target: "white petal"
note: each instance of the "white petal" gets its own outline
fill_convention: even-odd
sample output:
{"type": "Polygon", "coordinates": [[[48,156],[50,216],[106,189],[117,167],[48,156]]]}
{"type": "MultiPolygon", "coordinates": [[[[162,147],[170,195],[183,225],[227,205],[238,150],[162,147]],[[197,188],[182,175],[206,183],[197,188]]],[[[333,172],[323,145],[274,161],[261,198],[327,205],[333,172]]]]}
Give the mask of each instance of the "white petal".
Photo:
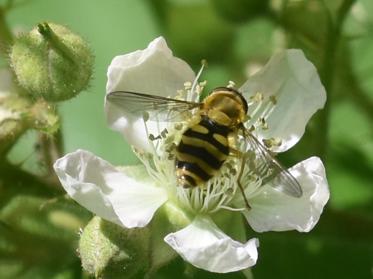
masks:
{"type": "MultiPolygon", "coordinates": [[[[175,96],[178,90],[183,88],[186,81],[193,81],[195,76],[189,65],[182,60],[173,56],[164,39],[160,37],[152,41],[146,49],[115,57],[109,66],[107,75],[108,79],[106,89],[107,94],[114,91],[130,91],[169,97],[175,96]]],[[[129,114],[113,101],[105,102],[105,108],[108,125],[113,129],[122,133],[129,143],[141,149],[149,151],[150,149],[142,120],[131,118],[129,114]]],[[[155,135],[159,134],[158,133],[157,125],[152,124],[148,124],[149,132],[155,135]]]]}
{"type": "Polygon", "coordinates": [[[138,227],[142,227],[148,224],[154,213],[167,199],[167,195],[163,189],[155,187],[142,166],[136,166],[125,168],[121,172],[107,162],[87,151],[82,150],[78,150],[65,156],[55,161],[54,168],[62,185],[68,194],[75,200],[83,206],[97,215],[105,219],[116,223],[127,228],[138,227]]]}
{"type": "Polygon", "coordinates": [[[301,50],[292,49],[274,55],[263,69],[252,76],[240,89],[247,97],[258,92],[262,93],[267,98],[273,94],[277,100],[277,104],[272,112],[269,116],[267,121],[269,129],[258,132],[258,138],[277,138],[282,140],[282,145],[272,150],[276,152],[282,152],[287,150],[297,143],[304,133],[307,122],[316,111],[324,106],[326,99],[326,95],[325,90],[320,81],[316,69],[310,61],[308,61],[301,50]]]}
{"type": "Polygon", "coordinates": [[[110,199],[113,205],[114,210],[121,221],[126,228],[142,227],[146,226],[151,220],[156,210],[168,199],[167,192],[162,188],[155,186],[154,182],[150,181],[150,178],[146,172],[145,168],[141,168],[141,172],[137,175],[133,177],[127,170],[125,180],[121,182],[124,184],[117,191],[110,194],[110,199]]]}
{"type": "Polygon", "coordinates": [[[170,234],[165,237],[165,241],[175,250],[180,254],[182,258],[197,267],[211,272],[224,273],[241,270],[255,265],[258,255],[257,250],[258,244],[258,240],[254,238],[243,244],[232,239],[221,231],[209,218],[197,217],[194,221],[184,229],[170,234]]]}
{"type": "Polygon", "coordinates": [[[329,198],[329,191],[324,167],[321,161],[318,157],[312,157],[301,162],[289,169],[290,173],[297,179],[301,186],[303,191],[302,197],[298,198],[294,198],[275,190],[268,185],[264,186],[258,194],[249,198],[250,210],[244,213],[246,218],[253,229],[258,232],[271,231],[276,231],[297,230],[301,232],[308,232],[315,226],[319,219],[325,205],[329,198]]]}

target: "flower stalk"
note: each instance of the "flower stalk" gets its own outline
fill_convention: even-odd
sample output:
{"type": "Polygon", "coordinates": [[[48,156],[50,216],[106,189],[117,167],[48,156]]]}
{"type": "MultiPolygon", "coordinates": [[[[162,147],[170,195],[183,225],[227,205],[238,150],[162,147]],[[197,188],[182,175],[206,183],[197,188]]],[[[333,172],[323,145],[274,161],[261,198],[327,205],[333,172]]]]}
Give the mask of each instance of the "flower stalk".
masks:
{"type": "Polygon", "coordinates": [[[13,41],[13,37],[8,25],[6,22],[6,17],[5,19],[6,12],[4,8],[0,6],[0,53],[6,58],[7,58],[9,50],[9,46],[11,45],[13,41]]]}
{"type": "Polygon", "coordinates": [[[6,154],[21,135],[29,129],[36,129],[48,135],[54,134],[59,128],[59,117],[55,114],[53,106],[41,100],[33,104],[26,98],[14,95],[7,94],[4,96],[0,96],[0,154],[6,154]]]}
{"type": "Polygon", "coordinates": [[[326,163],[327,161],[329,146],[329,129],[330,113],[333,100],[332,94],[333,92],[333,85],[335,77],[335,70],[336,60],[338,56],[338,50],[345,19],[356,0],[344,0],[338,10],[335,22],[333,21],[332,17],[329,13],[327,7],[324,11],[328,13],[327,19],[328,19],[327,33],[325,35],[325,43],[326,41],[324,59],[320,73],[320,77],[327,92],[329,101],[326,104],[324,110],[320,112],[318,119],[318,124],[320,133],[316,148],[316,152],[326,163]]]}

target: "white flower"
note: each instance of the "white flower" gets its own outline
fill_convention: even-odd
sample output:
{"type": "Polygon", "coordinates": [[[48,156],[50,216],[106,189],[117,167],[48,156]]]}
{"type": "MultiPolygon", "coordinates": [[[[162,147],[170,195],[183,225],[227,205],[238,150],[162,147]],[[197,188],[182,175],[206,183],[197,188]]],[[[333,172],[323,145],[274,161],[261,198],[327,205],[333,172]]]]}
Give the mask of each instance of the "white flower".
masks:
{"type": "MultiPolygon", "coordinates": [[[[323,164],[318,157],[312,157],[301,162],[288,170],[299,182],[304,193],[301,198],[290,197],[267,185],[259,187],[260,183],[251,181],[249,167],[244,168],[243,183],[251,209],[244,208],[242,196],[237,189],[237,158],[229,159],[223,166],[220,174],[210,180],[204,188],[186,189],[176,186],[174,159],[170,158],[169,148],[179,140],[183,129],[188,121],[176,124],[164,123],[134,117],[114,102],[106,101],[105,106],[108,124],[113,129],[119,131],[132,146],[143,165],[118,169],[87,151],[78,150],[56,161],[54,167],[63,186],[70,196],[86,208],[105,219],[127,228],[142,227],[149,223],[157,209],[161,207],[174,209],[176,219],[187,224],[185,228],[167,235],[164,240],[186,260],[195,266],[213,272],[230,272],[244,269],[254,265],[257,260],[257,238],[244,243],[233,240],[214,224],[213,217],[223,210],[238,211],[242,212],[253,229],[259,232],[293,230],[308,232],[315,226],[329,197],[329,192],[323,164]],[[167,136],[163,131],[167,127],[167,136]]],[[[311,116],[325,104],[326,96],[315,69],[300,50],[288,50],[275,55],[264,68],[251,77],[239,90],[243,92],[250,105],[248,127],[255,127],[254,134],[259,140],[265,140],[272,151],[282,152],[296,144],[303,134],[307,123],[311,116]]],[[[188,100],[196,100],[203,85],[197,83],[193,93],[190,85],[197,79],[189,66],[183,61],[173,56],[164,39],[160,37],[151,42],[146,49],[115,57],[108,69],[107,92],[121,91],[131,91],[170,97],[182,97],[188,100]]]]}

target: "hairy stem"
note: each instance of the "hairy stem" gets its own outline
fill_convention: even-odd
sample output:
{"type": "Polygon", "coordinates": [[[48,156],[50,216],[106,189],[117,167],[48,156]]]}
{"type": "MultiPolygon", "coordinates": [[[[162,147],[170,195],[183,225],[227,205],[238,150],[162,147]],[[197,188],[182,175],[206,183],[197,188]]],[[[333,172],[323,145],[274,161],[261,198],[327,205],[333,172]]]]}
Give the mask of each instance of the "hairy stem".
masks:
{"type": "Polygon", "coordinates": [[[41,148],[40,153],[41,157],[40,159],[46,167],[47,173],[48,176],[52,176],[54,175],[54,171],[53,166],[54,162],[63,155],[63,140],[61,130],[59,129],[53,136],[43,133],[39,133],[38,140],[39,143],[41,148]]]}

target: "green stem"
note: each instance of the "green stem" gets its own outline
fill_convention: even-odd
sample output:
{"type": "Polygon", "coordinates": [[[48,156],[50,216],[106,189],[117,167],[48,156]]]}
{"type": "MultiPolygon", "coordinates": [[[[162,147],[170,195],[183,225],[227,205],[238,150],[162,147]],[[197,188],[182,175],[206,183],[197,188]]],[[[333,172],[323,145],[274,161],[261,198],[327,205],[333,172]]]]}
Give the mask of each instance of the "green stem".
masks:
{"type": "MultiPolygon", "coordinates": [[[[54,170],[53,165],[56,160],[64,155],[64,144],[60,121],[58,121],[58,128],[49,133],[45,133],[45,131],[39,132],[37,141],[40,147],[39,156],[39,160],[44,167],[46,171],[45,175],[46,175],[45,179],[50,182],[51,185],[59,185],[59,181],[54,170]]],[[[54,117],[60,118],[57,108],[55,108],[53,113],[54,117]]],[[[50,104],[47,104],[47,108],[49,108],[50,104]]],[[[55,125],[55,123],[52,124],[55,125]]]]}
{"type": "Polygon", "coordinates": [[[361,85],[356,84],[355,88],[356,90],[350,92],[349,96],[352,100],[366,115],[369,119],[373,119],[373,103],[372,99],[368,96],[360,86],[361,85]]]}
{"type": "Polygon", "coordinates": [[[335,64],[338,51],[338,48],[342,33],[344,21],[352,5],[354,4],[355,0],[345,0],[338,11],[335,23],[334,23],[330,14],[328,18],[328,27],[326,35],[326,43],[324,57],[320,74],[320,77],[328,95],[328,99],[324,108],[319,115],[318,120],[318,125],[320,133],[319,139],[316,145],[316,152],[325,162],[327,159],[327,153],[329,142],[329,123],[332,100],[333,85],[335,74],[335,64]]]}
{"type": "Polygon", "coordinates": [[[341,55],[345,58],[340,60],[343,63],[339,63],[337,72],[338,78],[342,82],[341,86],[346,89],[344,91],[345,97],[349,98],[369,119],[373,119],[373,101],[362,86],[357,76],[353,70],[352,55],[350,50],[346,44],[346,42],[343,42],[341,55]]]}
{"type": "Polygon", "coordinates": [[[6,22],[5,15],[5,11],[3,7],[0,7],[0,54],[1,52],[3,56],[7,58],[9,49],[9,47],[12,43],[13,41],[13,37],[9,27],[6,22]]]}
{"type": "Polygon", "coordinates": [[[0,159],[3,159],[8,152],[19,137],[25,132],[26,128],[26,127],[23,121],[19,120],[8,119],[0,122],[0,159]]]}
{"type": "Polygon", "coordinates": [[[40,152],[41,156],[40,160],[42,161],[46,168],[46,173],[47,177],[45,178],[50,181],[52,185],[55,185],[59,187],[58,179],[55,173],[53,166],[54,162],[59,158],[63,156],[64,153],[63,148],[63,139],[60,127],[52,136],[44,133],[40,132],[38,136],[38,141],[41,147],[40,152]]]}

